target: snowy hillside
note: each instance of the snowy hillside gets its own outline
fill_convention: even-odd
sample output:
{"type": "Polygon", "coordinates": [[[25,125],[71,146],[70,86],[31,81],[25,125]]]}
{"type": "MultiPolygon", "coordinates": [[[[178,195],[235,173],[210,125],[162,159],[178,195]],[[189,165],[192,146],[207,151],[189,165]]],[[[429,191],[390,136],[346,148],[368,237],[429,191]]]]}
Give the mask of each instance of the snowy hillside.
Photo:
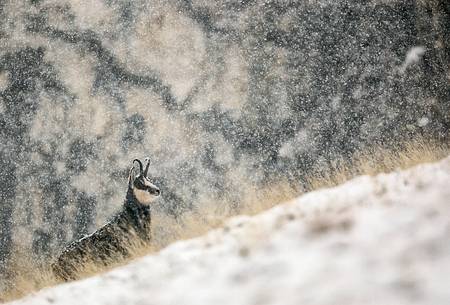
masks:
{"type": "Polygon", "coordinates": [[[111,305],[136,304],[193,304],[197,305],[244,304],[397,304],[448,304],[450,299],[450,157],[437,163],[421,165],[409,170],[371,177],[363,176],[335,188],[315,191],[253,217],[242,216],[230,220],[226,227],[211,232],[204,237],[175,243],[157,254],[145,257],[131,264],[102,275],[44,290],[12,304],[77,304],[106,304],[111,305]]]}

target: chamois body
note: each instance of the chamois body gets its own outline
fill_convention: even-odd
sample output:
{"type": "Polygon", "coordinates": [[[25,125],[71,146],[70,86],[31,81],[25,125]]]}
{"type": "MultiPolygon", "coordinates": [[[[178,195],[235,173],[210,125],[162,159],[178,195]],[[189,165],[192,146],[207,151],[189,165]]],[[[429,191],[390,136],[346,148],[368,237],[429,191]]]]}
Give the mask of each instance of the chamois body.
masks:
{"type": "Polygon", "coordinates": [[[71,280],[76,278],[79,272],[85,270],[86,266],[97,268],[105,267],[112,263],[122,260],[130,256],[132,247],[146,245],[150,243],[151,239],[151,210],[149,203],[159,196],[160,191],[157,187],[150,183],[146,176],[148,168],[148,163],[144,174],[140,165],[141,173],[133,179],[132,176],[133,167],[130,171],[128,189],[124,203],[121,211],[117,214],[107,223],[93,233],[71,243],[67,245],[52,265],[53,273],[58,277],[64,280],[71,280]]]}

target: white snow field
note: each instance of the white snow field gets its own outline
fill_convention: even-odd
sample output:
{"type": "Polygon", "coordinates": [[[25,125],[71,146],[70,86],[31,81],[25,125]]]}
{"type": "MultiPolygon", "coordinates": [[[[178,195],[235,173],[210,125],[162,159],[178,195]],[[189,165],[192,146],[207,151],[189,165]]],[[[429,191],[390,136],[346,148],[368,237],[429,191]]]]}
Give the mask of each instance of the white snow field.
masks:
{"type": "Polygon", "coordinates": [[[60,304],[69,305],[90,304],[120,305],[173,304],[213,305],[314,304],[435,304],[450,304],[450,157],[437,163],[421,165],[408,170],[379,175],[375,177],[361,176],[337,187],[312,192],[253,217],[242,216],[231,219],[224,228],[215,230],[200,238],[177,242],[156,254],[147,256],[105,274],[43,290],[11,304],[60,304]]]}

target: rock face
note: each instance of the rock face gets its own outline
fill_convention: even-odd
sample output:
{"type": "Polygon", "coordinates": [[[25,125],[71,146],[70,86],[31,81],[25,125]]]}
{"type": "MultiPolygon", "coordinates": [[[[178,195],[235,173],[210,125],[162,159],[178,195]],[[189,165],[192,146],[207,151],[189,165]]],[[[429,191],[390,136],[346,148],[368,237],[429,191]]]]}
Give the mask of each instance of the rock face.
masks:
{"type": "Polygon", "coordinates": [[[0,270],[4,275],[14,247],[32,252],[37,260],[50,256],[66,242],[88,232],[119,208],[126,183],[126,166],[131,158],[151,155],[153,163],[151,174],[164,193],[160,208],[173,215],[219,198],[235,204],[250,184],[263,185],[281,177],[297,179],[310,170],[338,157],[350,157],[355,151],[376,145],[388,145],[420,135],[442,141],[449,140],[449,9],[447,1],[344,1],[214,1],[130,1],[112,0],[68,1],[7,1],[0,4],[0,270]]]}
{"type": "Polygon", "coordinates": [[[450,279],[450,211],[448,207],[450,195],[450,157],[438,163],[422,165],[406,171],[384,174],[374,177],[363,176],[334,188],[312,192],[253,217],[242,216],[230,220],[227,226],[198,239],[177,242],[155,255],[151,255],[105,274],[81,281],[47,289],[27,298],[10,303],[16,305],[33,305],[56,304],[60,305],[93,304],[101,305],[140,304],[216,304],[220,305],[273,304],[438,304],[447,304],[450,297],[447,283],[450,279]]]}

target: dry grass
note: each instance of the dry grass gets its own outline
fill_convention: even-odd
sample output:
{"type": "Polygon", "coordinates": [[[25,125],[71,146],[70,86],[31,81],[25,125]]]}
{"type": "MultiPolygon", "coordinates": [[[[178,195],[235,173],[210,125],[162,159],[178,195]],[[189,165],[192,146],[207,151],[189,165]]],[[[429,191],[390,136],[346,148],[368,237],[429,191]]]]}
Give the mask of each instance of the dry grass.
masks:
{"type": "MultiPolygon", "coordinates": [[[[238,208],[230,208],[227,202],[215,202],[200,205],[203,209],[184,214],[180,219],[175,219],[166,215],[157,214],[152,217],[153,237],[154,242],[151,247],[139,245],[133,245],[132,256],[129,260],[118,263],[113,261],[107,269],[92,265],[87,265],[80,269],[80,278],[82,278],[103,272],[118,266],[126,264],[135,259],[153,252],[157,251],[175,241],[197,237],[214,228],[220,227],[227,218],[240,214],[255,214],[298,196],[304,191],[310,191],[320,188],[338,185],[358,175],[375,175],[382,172],[390,172],[394,170],[408,168],[418,164],[436,161],[450,155],[450,146],[423,140],[417,140],[406,144],[396,149],[375,149],[358,154],[350,161],[336,161],[327,169],[314,172],[302,185],[294,186],[286,181],[280,181],[268,188],[258,189],[248,186],[238,208]]],[[[44,268],[37,268],[31,265],[31,260],[24,259],[20,261],[16,261],[14,269],[17,274],[14,284],[0,299],[6,301],[19,298],[29,293],[58,283],[50,271],[44,268]]]]}
{"type": "Polygon", "coordinates": [[[0,302],[5,302],[13,300],[40,289],[58,284],[58,282],[49,268],[49,266],[46,267],[33,265],[33,259],[28,255],[17,249],[12,260],[10,269],[15,271],[14,282],[8,284],[8,289],[0,297],[0,302]]]}
{"type": "Polygon", "coordinates": [[[418,139],[404,144],[399,144],[397,148],[385,149],[377,148],[358,153],[354,155],[351,161],[338,160],[333,162],[329,167],[321,171],[317,171],[307,179],[306,183],[308,192],[316,189],[335,186],[343,183],[359,175],[368,175],[372,176],[381,173],[387,173],[397,170],[406,169],[424,163],[435,162],[446,157],[450,154],[450,146],[432,141],[422,139],[418,139]]]}

